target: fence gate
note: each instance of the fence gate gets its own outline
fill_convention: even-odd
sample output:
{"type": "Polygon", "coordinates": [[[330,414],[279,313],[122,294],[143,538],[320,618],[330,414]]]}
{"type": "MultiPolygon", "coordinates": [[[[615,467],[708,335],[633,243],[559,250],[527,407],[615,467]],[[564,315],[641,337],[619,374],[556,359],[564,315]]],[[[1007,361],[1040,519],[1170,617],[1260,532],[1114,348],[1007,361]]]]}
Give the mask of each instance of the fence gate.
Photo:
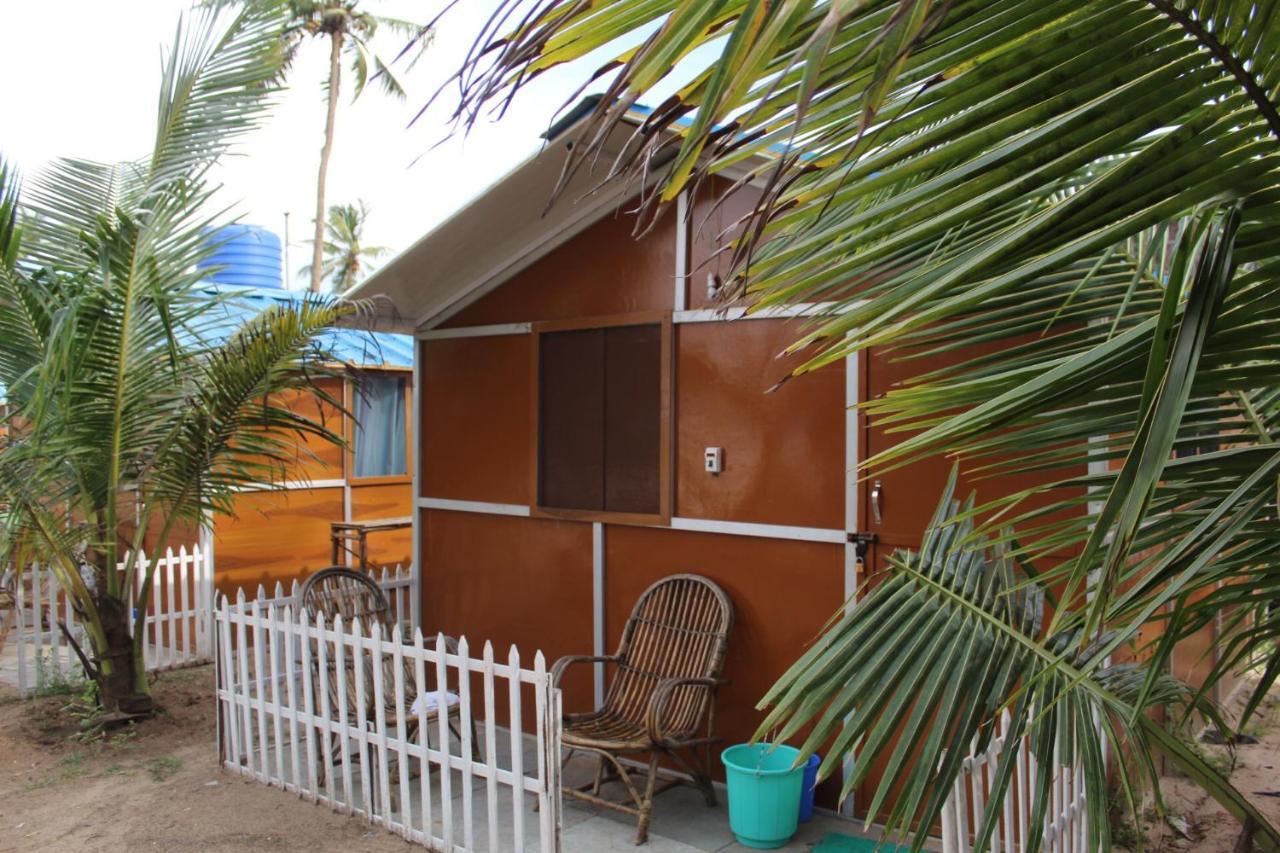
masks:
{"type": "Polygon", "coordinates": [[[234,603],[222,598],[215,613],[220,757],[224,767],[343,813],[357,815],[430,849],[453,852],[537,849],[550,853],[560,851],[560,691],[552,686],[542,653],[535,654],[530,669],[514,646],[500,663],[488,642],[476,659],[464,639],[385,636],[379,623],[309,621],[293,596],[246,602],[242,592],[234,603]]]}

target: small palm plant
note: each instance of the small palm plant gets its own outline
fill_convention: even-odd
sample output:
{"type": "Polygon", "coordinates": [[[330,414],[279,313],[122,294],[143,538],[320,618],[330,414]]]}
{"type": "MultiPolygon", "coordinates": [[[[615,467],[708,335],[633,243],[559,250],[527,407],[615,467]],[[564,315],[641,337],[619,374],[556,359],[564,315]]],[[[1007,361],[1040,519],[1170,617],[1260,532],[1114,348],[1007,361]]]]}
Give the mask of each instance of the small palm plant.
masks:
{"type": "Polygon", "coordinates": [[[297,437],[309,434],[339,441],[328,429],[273,402],[281,392],[312,391],[331,360],[316,344],[316,335],[352,308],[318,299],[261,313],[223,343],[211,344],[205,333],[211,298],[201,285],[197,263],[208,256],[207,229],[217,218],[204,205],[215,190],[206,174],[232,142],[263,120],[282,64],[283,5],[259,3],[232,15],[205,10],[182,27],[164,65],[154,150],[147,159],[116,165],[60,159],[21,193],[15,173],[0,166],[0,380],[7,396],[10,439],[0,456],[0,502],[5,508],[0,544],[17,566],[36,559],[50,566],[84,627],[89,647],[83,656],[107,720],[126,719],[153,711],[141,652],[153,570],[137,558],[146,537],[161,552],[175,532],[205,523],[210,512],[229,512],[237,489],[278,481],[297,454],[297,437]]]}

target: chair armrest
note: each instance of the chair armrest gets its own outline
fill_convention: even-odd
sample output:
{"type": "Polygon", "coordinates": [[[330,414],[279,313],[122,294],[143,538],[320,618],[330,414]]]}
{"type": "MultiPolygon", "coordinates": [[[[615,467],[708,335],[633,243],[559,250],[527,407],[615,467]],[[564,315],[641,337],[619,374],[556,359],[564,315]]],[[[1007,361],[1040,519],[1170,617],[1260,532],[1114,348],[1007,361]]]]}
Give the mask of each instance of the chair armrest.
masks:
{"type": "Polygon", "coordinates": [[[656,745],[671,746],[662,727],[662,720],[671,697],[676,689],[682,687],[699,687],[708,691],[713,697],[718,688],[727,683],[727,679],[703,678],[668,678],[659,683],[650,698],[646,721],[649,737],[656,745]]]}
{"type": "Polygon", "coordinates": [[[573,655],[562,657],[556,661],[551,670],[551,682],[553,687],[558,687],[565,671],[570,665],[584,663],[604,663],[617,662],[620,658],[616,655],[599,656],[589,655],[573,655]]]}

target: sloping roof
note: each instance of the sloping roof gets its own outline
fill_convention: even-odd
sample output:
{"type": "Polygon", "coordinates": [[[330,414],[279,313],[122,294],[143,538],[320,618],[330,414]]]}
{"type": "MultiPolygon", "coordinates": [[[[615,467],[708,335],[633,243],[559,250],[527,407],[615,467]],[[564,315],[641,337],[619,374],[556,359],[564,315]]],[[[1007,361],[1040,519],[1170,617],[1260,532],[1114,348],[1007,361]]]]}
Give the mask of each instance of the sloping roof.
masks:
{"type": "MultiPolygon", "coordinates": [[[[321,338],[322,345],[331,350],[340,361],[353,367],[381,367],[410,368],[413,364],[413,341],[409,336],[349,328],[339,328],[326,333],[321,338]]],[[[225,286],[209,287],[209,294],[225,297],[211,307],[207,334],[210,343],[216,343],[229,337],[249,319],[273,305],[291,305],[305,297],[305,293],[273,289],[225,286]]]]}
{"type": "Polygon", "coordinates": [[[640,124],[652,111],[639,105],[628,110],[627,121],[614,127],[605,141],[593,169],[581,168],[564,186],[556,203],[547,208],[561,176],[574,126],[585,120],[596,101],[587,98],[546,133],[547,144],[373,274],[349,294],[353,298],[374,298],[377,302],[377,328],[406,333],[434,327],[611,212],[640,189],[632,183],[619,180],[600,185],[615,158],[633,138],[632,126],[640,124]]]}

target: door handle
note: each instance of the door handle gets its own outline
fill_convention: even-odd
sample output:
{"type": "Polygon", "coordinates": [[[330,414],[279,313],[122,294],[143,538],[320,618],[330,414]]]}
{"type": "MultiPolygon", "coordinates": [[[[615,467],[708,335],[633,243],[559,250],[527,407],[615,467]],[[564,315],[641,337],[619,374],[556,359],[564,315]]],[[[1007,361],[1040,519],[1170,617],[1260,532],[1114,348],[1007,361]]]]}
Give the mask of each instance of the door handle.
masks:
{"type": "Polygon", "coordinates": [[[882,523],[882,509],[881,502],[883,491],[882,481],[875,480],[870,495],[872,514],[874,523],[878,524],[882,523]]]}

